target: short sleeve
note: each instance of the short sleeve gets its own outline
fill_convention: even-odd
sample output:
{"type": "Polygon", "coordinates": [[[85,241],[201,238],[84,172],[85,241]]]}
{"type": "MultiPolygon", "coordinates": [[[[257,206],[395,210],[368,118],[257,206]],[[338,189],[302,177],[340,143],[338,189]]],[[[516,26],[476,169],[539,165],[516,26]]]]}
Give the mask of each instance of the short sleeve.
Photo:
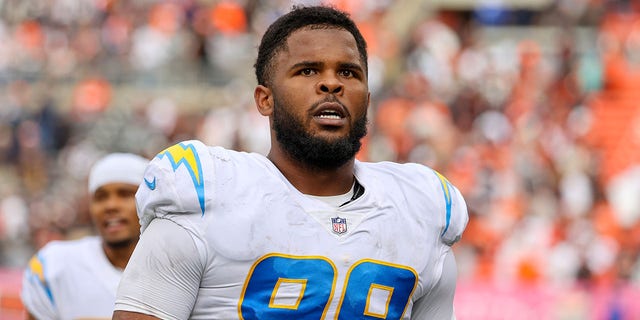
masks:
{"type": "Polygon", "coordinates": [[[53,319],[57,318],[53,294],[49,282],[45,276],[45,264],[42,255],[42,251],[31,258],[25,270],[23,275],[21,297],[22,301],[28,312],[38,319],[53,319]]]}
{"type": "Polygon", "coordinates": [[[149,225],[147,231],[143,233],[121,278],[116,297],[115,306],[116,310],[128,311],[152,315],[164,319],[188,319],[197,297],[201,277],[204,267],[204,262],[191,235],[186,229],[171,221],[159,218],[152,221],[149,225]]]}
{"type": "Polygon", "coordinates": [[[415,302],[412,308],[411,319],[441,319],[446,320],[455,319],[454,306],[453,306],[457,280],[457,268],[453,252],[449,249],[445,254],[441,268],[442,268],[440,277],[436,285],[431,289],[429,293],[415,302]]]}

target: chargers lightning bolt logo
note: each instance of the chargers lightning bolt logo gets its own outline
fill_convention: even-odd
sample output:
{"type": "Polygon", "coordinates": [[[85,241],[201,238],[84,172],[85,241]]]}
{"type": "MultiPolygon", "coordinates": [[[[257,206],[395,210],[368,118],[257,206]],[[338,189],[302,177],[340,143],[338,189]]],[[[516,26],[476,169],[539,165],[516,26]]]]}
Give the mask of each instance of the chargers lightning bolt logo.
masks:
{"type": "Polygon", "coordinates": [[[161,159],[166,156],[169,160],[172,166],[174,173],[182,163],[185,167],[191,176],[199,201],[200,207],[202,211],[202,215],[204,215],[205,209],[204,184],[202,169],[199,157],[197,152],[192,144],[180,143],[166,149],[158,154],[157,157],[161,159]]]}
{"type": "Polygon", "coordinates": [[[50,287],[44,275],[44,261],[40,254],[35,254],[30,260],[26,271],[31,281],[38,281],[45,291],[51,303],[54,303],[53,295],[50,287]]]}

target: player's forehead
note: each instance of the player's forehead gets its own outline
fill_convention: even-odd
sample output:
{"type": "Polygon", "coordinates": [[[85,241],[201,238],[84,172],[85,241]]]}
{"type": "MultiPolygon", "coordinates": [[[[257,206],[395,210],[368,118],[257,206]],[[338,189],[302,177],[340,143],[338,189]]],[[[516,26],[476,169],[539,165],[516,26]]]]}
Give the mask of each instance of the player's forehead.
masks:
{"type": "Polygon", "coordinates": [[[134,184],[123,182],[113,182],[109,183],[106,183],[102,185],[101,185],[95,190],[94,195],[97,194],[115,192],[132,191],[136,191],[138,187],[139,186],[134,184]]]}
{"type": "Polygon", "coordinates": [[[311,62],[317,62],[332,59],[336,59],[343,62],[363,64],[355,38],[350,32],[343,28],[326,26],[310,26],[293,31],[287,38],[281,50],[276,53],[274,59],[277,63],[285,65],[299,62],[293,60],[303,60],[307,59],[311,62]]]}
{"type": "Polygon", "coordinates": [[[331,40],[335,46],[344,45],[346,43],[339,43],[338,40],[343,39],[349,40],[346,44],[357,48],[356,40],[352,33],[343,27],[331,25],[323,25],[319,24],[317,25],[308,25],[297,29],[290,32],[288,36],[284,40],[280,51],[285,51],[289,50],[291,45],[301,41],[308,43],[331,40]],[[327,35],[330,39],[324,39],[327,35]]]}

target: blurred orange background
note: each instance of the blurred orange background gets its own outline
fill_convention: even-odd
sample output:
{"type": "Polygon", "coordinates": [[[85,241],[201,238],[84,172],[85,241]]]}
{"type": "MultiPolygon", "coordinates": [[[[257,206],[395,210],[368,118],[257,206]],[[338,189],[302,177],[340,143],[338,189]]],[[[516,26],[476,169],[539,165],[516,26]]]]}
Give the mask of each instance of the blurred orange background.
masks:
{"type": "MultiPolygon", "coordinates": [[[[640,257],[640,2],[616,0],[499,1],[337,0],[326,2],[349,12],[360,27],[369,44],[370,130],[358,159],[372,161],[420,162],[439,171],[461,190],[469,207],[470,223],[460,243],[454,246],[459,268],[459,285],[456,298],[457,319],[640,319],[640,309],[633,302],[639,299],[640,257]]],[[[260,36],[271,21],[291,7],[291,1],[223,0],[134,0],[48,1],[0,1],[0,187],[0,319],[22,319],[23,312],[19,297],[21,271],[32,254],[50,240],[75,238],[93,233],[87,208],[86,175],[91,164],[103,154],[116,151],[133,152],[150,157],[178,140],[193,139],[240,150],[264,153],[269,149],[268,122],[254,111],[252,93],[255,82],[252,68],[260,36]]]]}

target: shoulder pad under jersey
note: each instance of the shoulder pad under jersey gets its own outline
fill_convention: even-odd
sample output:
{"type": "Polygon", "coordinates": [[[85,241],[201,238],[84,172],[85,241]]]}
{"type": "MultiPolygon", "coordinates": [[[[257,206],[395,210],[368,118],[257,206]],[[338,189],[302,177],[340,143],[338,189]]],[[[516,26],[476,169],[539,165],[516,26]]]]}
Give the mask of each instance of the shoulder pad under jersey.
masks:
{"type": "Polygon", "coordinates": [[[213,196],[214,166],[208,147],[198,140],[189,140],[174,145],[158,153],[151,161],[145,172],[143,181],[136,194],[136,200],[142,229],[143,231],[152,219],[173,214],[187,214],[204,215],[213,196]]]}
{"type": "Polygon", "coordinates": [[[454,186],[442,175],[433,169],[433,174],[437,177],[442,193],[442,197],[444,205],[444,209],[442,213],[444,219],[444,223],[441,234],[441,238],[444,243],[450,246],[452,245],[460,239],[469,219],[466,204],[459,190],[454,186]]]}

